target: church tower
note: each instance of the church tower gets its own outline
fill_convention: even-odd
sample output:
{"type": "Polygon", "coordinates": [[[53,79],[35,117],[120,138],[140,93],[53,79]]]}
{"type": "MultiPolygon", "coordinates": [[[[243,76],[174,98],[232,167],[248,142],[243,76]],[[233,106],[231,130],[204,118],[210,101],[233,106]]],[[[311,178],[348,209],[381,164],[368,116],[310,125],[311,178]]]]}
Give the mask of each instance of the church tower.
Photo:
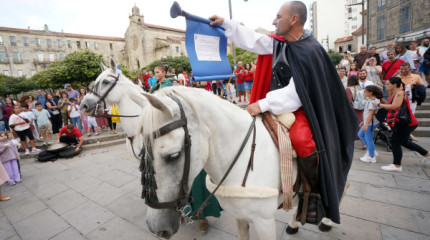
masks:
{"type": "Polygon", "coordinates": [[[130,23],[133,22],[137,23],[138,24],[143,24],[144,20],[144,18],[143,13],[141,16],[139,8],[135,4],[133,8],[132,9],[132,13],[129,17],[130,23]]]}

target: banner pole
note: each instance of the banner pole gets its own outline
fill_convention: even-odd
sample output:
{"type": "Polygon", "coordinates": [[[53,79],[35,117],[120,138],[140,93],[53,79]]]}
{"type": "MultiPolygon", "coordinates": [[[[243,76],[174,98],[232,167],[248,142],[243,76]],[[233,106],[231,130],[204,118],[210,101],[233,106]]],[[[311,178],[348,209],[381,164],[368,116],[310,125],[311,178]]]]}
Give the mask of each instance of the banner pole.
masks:
{"type": "MultiPolygon", "coordinates": [[[[231,42],[232,49],[233,55],[233,74],[237,73],[236,72],[236,65],[237,67],[236,61],[235,46],[233,42],[231,42]]],[[[229,0],[229,5],[230,21],[232,18],[232,13],[231,0],[229,0]]],[[[237,79],[235,82],[235,89],[237,89],[237,79]]],[[[236,95],[238,94],[236,90],[236,95]]]]}

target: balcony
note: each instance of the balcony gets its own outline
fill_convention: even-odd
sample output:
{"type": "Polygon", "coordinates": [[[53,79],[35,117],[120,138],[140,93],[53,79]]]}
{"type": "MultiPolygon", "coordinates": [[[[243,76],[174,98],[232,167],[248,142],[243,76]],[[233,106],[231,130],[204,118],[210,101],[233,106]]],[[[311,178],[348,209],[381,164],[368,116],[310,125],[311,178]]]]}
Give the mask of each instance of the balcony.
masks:
{"type": "Polygon", "coordinates": [[[15,60],[14,58],[13,63],[16,64],[23,64],[23,61],[21,60],[15,60]]]}
{"type": "Polygon", "coordinates": [[[0,64],[9,64],[9,62],[10,64],[9,59],[0,59],[0,64]]]}

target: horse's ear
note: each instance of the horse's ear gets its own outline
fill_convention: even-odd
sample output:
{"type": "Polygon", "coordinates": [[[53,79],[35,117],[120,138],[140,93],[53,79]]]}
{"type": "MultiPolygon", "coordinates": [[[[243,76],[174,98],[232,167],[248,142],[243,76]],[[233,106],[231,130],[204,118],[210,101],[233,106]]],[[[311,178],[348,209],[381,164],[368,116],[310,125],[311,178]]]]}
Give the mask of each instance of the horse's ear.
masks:
{"type": "Polygon", "coordinates": [[[101,62],[100,65],[102,72],[106,71],[107,69],[108,71],[108,67],[103,64],[103,62],[101,62]]]}
{"type": "Polygon", "coordinates": [[[166,114],[170,115],[168,116],[173,116],[173,113],[171,109],[163,103],[160,99],[155,96],[151,94],[146,93],[142,93],[142,95],[146,97],[151,105],[155,108],[166,114]]]}
{"type": "Polygon", "coordinates": [[[112,57],[110,60],[110,67],[113,73],[115,73],[117,68],[117,65],[114,59],[112,57]]]}

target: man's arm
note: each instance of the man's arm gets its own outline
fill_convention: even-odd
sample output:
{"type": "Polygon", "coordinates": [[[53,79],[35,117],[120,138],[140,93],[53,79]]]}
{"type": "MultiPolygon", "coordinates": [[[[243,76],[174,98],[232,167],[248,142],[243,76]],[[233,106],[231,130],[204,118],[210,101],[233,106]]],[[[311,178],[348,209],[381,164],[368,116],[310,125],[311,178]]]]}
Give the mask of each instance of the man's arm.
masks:
{"type": "Polygon", "coordinates": [[[75,150],[76,151],[78,151],[82,145],[84,141],[83,137],[82,136],[79,138],[79,142],[75,150]]]}

